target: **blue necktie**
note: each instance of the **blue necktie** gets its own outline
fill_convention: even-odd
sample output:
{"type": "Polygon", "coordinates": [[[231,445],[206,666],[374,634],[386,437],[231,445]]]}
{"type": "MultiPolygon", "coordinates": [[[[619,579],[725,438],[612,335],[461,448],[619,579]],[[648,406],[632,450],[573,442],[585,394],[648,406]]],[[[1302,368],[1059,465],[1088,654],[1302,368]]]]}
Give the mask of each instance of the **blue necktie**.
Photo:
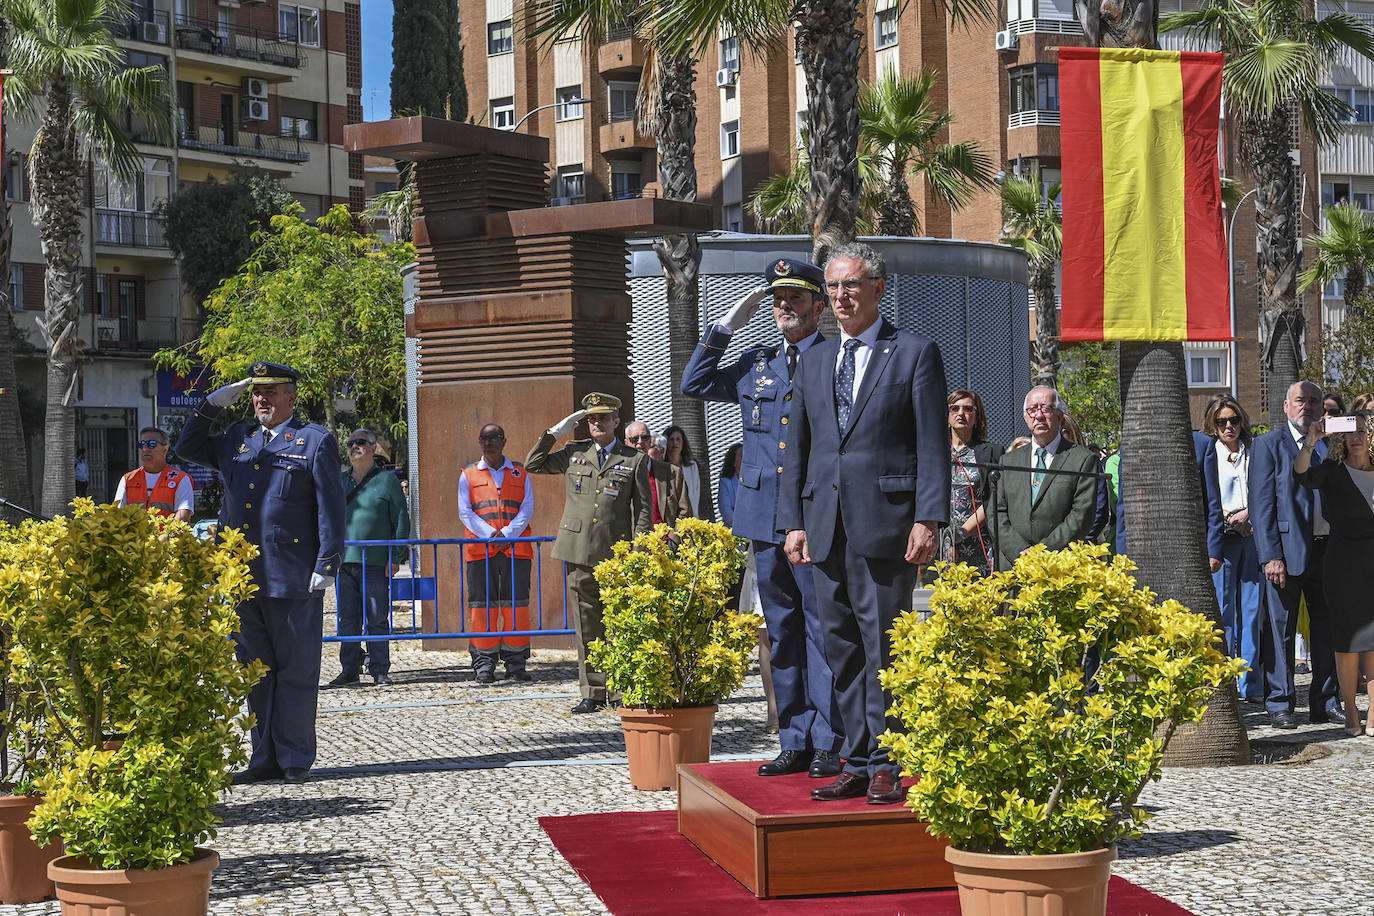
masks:
{"type": "Polygon", "coordinates": [[[843,343],[844,351],[835,379],[835,393],[839,428],[842,433],[847,429],[853,404],[853,388],[856,371],[856,351],[860,345],[860,340],[852,338],[843,343]]]}

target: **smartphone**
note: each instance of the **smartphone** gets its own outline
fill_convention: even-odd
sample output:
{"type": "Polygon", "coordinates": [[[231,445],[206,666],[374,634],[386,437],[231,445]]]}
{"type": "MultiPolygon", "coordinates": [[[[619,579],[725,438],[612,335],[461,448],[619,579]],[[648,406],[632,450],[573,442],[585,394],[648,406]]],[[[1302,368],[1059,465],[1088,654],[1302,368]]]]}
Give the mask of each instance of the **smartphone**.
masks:
{"type": "Polygon", "coordinates": [[[1326,419],[1324,428],[1326,433],[1348,433],[1355,432],[1357,427],[1357,418],[1353,416],[1337,416],[1326,419]]]}

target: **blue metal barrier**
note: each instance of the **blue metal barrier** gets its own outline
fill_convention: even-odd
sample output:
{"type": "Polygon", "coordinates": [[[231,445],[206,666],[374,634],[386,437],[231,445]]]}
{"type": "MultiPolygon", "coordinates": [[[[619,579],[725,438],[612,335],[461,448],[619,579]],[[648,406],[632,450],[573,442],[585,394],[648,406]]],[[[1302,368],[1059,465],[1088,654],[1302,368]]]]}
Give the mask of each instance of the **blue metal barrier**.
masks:
{"type": "MultiPolygon", "coordinates": [[[[561,622],[561,626],[546,626],[542,587],[543,575],[540,545],[553,542],[554,537],[521,537],[517,538],[463,538],[384,540],[347,540],[344,546],[363,548],[391,548],[393,557],[397,550],[405,550],[409,557],[410,576],[389,577],[388,587],[391,612],[388,616],[388,634],[348,636],[324,636],[324,642],[357,642],[423,639],[542,636],[575,634],[568,618],[566,569],[562,569],[564,585],[561,621],[555,616],[551,623],[561,622]],[[459,573],[457,612],[465,625],[468,621],[468,602],[467,561],[463,555],[463,548],[470,545],[494,546],[499,549],[519,543],[534,544],[529,599],[532,625],[530,629],[476,631],[464,628],[452,633],[438,630],[439,606],[435,607],[433,630],[422,629],[418,602],[439,600],[439,548],[444,547],[456,548],[459,573]],[[408,632],[395,627],[395,603],[411,604],[411,625],[408,632]],[[423,550],[428,550],[432,576],[419,575],[423,550]]],[[[506,609],[500,597],[492,595],[493,588],[487,587],[485,605],[487,615],[506,609]]],[[[494,557],[495,562],[510,562],[513,583],[517,572],[515,550],[510,550],[508,557],[494,557]]],[[[369,565],[363,564],[361,591],[365,597],[368,571],[369,565]]],[[[340,622],[337,608],[338,584],[336,579],[336,635],[340,622]]],[[[361,618],[366,629],[365,608],[361,618]]]]}

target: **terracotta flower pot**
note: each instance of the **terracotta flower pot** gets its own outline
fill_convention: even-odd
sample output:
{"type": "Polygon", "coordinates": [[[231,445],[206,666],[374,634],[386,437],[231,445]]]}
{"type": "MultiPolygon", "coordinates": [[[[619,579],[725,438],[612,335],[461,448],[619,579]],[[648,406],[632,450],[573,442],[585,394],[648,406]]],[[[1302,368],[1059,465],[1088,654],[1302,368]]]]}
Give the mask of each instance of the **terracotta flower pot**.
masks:
{"type": "Polygon", "coordinates": [[[54,882],[64,916],[202,916],[206,914],[212,873],[219,863],[219,855],[213,850],[197,847],[193,858],[185,864],[152,870],[135,869],[107,870],[96,868],[83,858],[64,856],[48,864],[48,875],[54,882]]]}
{"type": "Polygon", "coordinates": [[[659,710],[619,707],[617,711],[621,718],[625,737],[631,781],[634,788],[644,790],[675,789],[677,785],[676,768],[677,763],[703,763],[709,761],[714,717],[718,707],[712,706],[659,710]]]}
{"type": "Polygon", "coordinates": [[[1104,916],[1112,861],[1118,856],[1114,847],[1080,853],[1044,855],[1014,855],[968,852],[951,847],[946,849],[946,859],[953,867],[963,916],[1037,916],[1054,913],[1076,916],[1104,916]]]}
{"type": "Polygon", "coordinates": [[[0,797],[0,904],[16,904],[36,902],[54,895],[54,887],[46,872],[48,863],[62,854],[61,842],[54,842],[42,848],[33,841],[26,823],[41,800],[39,796],[10,795],[0,797]]]}

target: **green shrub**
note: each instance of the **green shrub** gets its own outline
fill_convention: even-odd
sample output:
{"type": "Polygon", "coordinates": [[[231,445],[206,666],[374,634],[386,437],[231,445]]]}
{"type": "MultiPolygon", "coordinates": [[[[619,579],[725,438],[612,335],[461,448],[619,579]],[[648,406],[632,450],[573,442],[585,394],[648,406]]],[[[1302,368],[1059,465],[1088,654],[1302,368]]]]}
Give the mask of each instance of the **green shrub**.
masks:
{"type": "Polygon", "coordinates": [[[661,709],[711,705],[730,695],[743,681],[762,620],[756,615],[739,613],[729,608],[731,587],[737,582],[746,562],[740,542],[725,525],[688,518],[678,521],[675,531],[662,523],[652,531],[615,545],[613,555],[594,569],[604,609],[605,638],[590,643],[589,662],[605,673],[609,689],[621,693],[624,706],[661,709]]]}
{"type": "Polygon", "coordinates": [[[1171,600],[1161,603],[1129,575],[1135,567],[1125,556],[1109,557],[1106,546],[1077,543],[1059,552],[1037,547],[1017,559],[1014,569],[982,578],[969,565],[944,566],[931,598],[933,617],[924,623],[908,612],[894,625],[892,664],[880,677],[894,699],[891,712],[905,727],[880,738],[909,775],[919,778],[907,801],[934,833],[964,850],[1020,854],[1077,852],[1105,847],[1123,837],[1138,836],[1147,814],[1133,805],[1147,782],[1158,777],[1161,756],[1178,723],[1199,721],[1210,689],[1239,674],[1244,664],[1218,651],[1219,635],[1206,619],[1171,600]],[[1084,681],[1085,662],[1090,648],[1097,647],[1103,661],[1091,680],[1084,681]]]}

